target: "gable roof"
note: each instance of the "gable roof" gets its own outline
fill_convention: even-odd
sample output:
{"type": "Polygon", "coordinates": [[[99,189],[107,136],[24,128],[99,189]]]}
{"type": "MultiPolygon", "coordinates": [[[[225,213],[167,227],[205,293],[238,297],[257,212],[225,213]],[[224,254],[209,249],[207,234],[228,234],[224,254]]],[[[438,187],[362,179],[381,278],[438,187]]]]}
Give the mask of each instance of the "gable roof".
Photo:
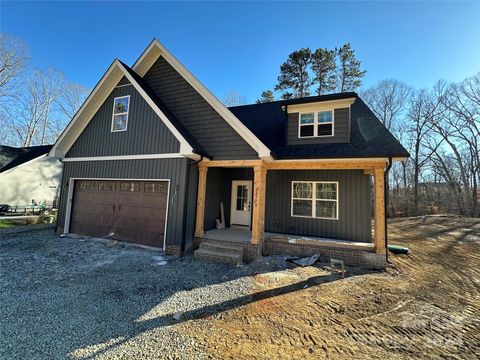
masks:
{"type": "Polygon", "coordinates": [[[50,151],[49,155],[56,157],[64,157],[67,152],[91,120],[93,116],[122,78],[126,77],[129,81],[159,117],[180,143],[180,153],[185,156],[195,158],[199,157],[196,152],[202,153],[202,149],[181,125],[175,119],[171,120],[161,109],[168,112],[158,99],[152,99],[153,93],[145,83],[140,84],[138,76],[127,66],[117,59],[115,59],[73,118],[64,130],[50,151]]]}
{"type": "Polygon", "coordinates": [[[186,81],[187,81],[232,128],[257,152],[260,158],[270,159],[270,149],[260,140],[258,136],[241,121],[218,99],[182,64],[155,38],[149,45],[132,67],[132,70],[142,78],[161,55],[186,81]]]}
{"type": "Polygon", "coordinates": [[[0,146],[0,173],[8,170],[48,153],[53,145],[47,145],[28,147],[21,147],[19,148],[1,145],[0,146]]]}
{"type": "Polygon", "coordinates": [[[272,155],[277,159],[335,158],[353,158],[362,157],[379,158],[390,157],[401,158],[408,157],[409,153],[385,127],[356,93],[343,93],[309,97],[300,99],[282,100],[269,103],[230,107],[231,111],[253,132],[257,134],[260,138],[272,151],[272,155]],[[286,132],[287,116],[282,107],[290,105],[351,98],[355,97],[355,101],[351,106],[351,128],[350,143],[334,143],[295,145],[287,145],[286,132]]]}

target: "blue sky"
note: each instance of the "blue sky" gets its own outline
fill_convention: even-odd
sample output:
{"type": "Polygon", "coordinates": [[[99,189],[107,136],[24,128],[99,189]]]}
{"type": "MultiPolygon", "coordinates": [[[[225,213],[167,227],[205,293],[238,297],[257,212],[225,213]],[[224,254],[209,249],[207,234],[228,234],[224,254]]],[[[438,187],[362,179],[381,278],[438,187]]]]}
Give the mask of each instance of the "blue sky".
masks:
{"type": "Polygon", "coordinates": [[[115,57],[131,65],[155,36],[221,100],[231,88],[245,96],[252,103],[264,89],[274,88],[280,65],[291,51],[307,46],[313,49],[320,47],[334,48],[350,41],[367,73],[364,83],[367,87],[384,78],[395,78],[417,87],[430,87],[439,79],[459,81],[480,71],[480,2],[307,2],[222,3],[102,2],[11,2],[1,1],[0,6],[0,31],[22,38],[29,46],[32,57],[31,66],[42,68],[53,67],[64,72],[68,79],[93,87],[115,57]]]}

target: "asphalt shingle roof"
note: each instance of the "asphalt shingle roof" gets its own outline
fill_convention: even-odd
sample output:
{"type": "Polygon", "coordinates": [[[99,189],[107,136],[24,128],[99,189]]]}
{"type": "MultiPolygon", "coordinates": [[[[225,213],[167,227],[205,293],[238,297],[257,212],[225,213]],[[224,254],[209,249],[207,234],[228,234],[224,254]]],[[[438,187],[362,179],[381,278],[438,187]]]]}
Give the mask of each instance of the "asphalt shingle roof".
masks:
{"type": "Polygon", "coordinates": [[[36,158],[49,152],[53,145],[47,145],[28,147],[19,147],[19,148],[1,145],[0,146],[0,173],[13,168],[28,161],[32,160],[36,158]]]}
{"type": "Polygon", "coordinates": [[[405,157],[409,156],[407,151],[385,127],[356,93],[346,93],[317,96],[300,99],[284,100],[267,103],[232,107],[228,108],[271,150],[274,158],[281,159],[326,158],[384,157],[405,157]],[[287,145],[286,132],[287,116],[281,106],[303,103],[352,98],[357,98],[351,106],[351,132],[350,143],[287,145]]]}

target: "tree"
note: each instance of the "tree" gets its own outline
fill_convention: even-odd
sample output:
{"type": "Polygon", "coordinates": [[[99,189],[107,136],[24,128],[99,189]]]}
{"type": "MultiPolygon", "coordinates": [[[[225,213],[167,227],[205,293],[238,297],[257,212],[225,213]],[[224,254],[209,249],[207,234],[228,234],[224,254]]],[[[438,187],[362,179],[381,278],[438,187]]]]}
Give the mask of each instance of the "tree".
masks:
{"type": "Polygon", "coordinates": [[[42,145],[55,140],[49,136],[49,129],[51,125],[53,108],[59,95],[60,89],[63,83],[63,74],[50,68],[48,71],[43,72],[39,70],[35,70],[28,80],[25,88],[22,93],[14,97],[7,103],[5,108],[6,114],[21,146],[25,146],[42,145]]]}
{"type": "Polygon", "coordinates": [[[340,48],[336,50],[337,57],[339,63],[337,68],[338,76],[338,90],[341,92],[353,91],[354,90],[362,85],[362,80],[366,72],[360,69],[361,62],[355,58],[355,51],[351,49],[350,43],[346,43],[340,48]]]}
{"type": "Polygon", "coordinates": [[[318,95],[320,95],[334,91],[336,89],[336,85],[337,80],[335,58],[336,54],[335,50],[331,50],[319,48],[312,55],[311,61],[312,65],[311,65],[313,73],[315,74],[314,83],[317,87],[316,91],[318,95]]]}
{"type": "Polygon", "coordinates": [[[80,108],[89,93],[89,89],[82,85],[78,84],[74,82],[65,83],[61,89],[60,94],[58,101],[58,105],[61,112],[66,116],[68,120],[72,119],[73,117],[80,108]]]}
{"type": "Polygon", "coordinates": [[[258,104],[263,103],[267,103],[275,101],[275,98],[273,92],[270,90],[265,90],[267,91],[263,91],[259,99],[257,99],[256,103],[258,104]]]}
{"type": "Polygon", "coordinates": [[[246,104],[246,98],[242,95],[241,95],[236,91],[231,89],[225,97],[223,101],[224,104],[229,107],[231,106],[235,106],[242,105],[246,104]]]}
{"type": "Polygon", "coordinates": [[[397,122],[406,109],[411,92],[411,88],[403,83],[393,79],[381,80],[377,85],[376,85],[362,92],[361,95],[362,99],[367,103],[375,114],[389,130],[396,129],[397,122]]]}
{"type": "Polygon", "coordinates": [[[312,86],[313,82],[308,71],[312,55],[310,48],[302,48],[289,54],[287,61],[282,64],[280,68],[280,74],[278,78],[278,82],[274,89],[277,91],[286,91],[291,90],[292,97],[297,98],[305,97],[310,95],[310,87],[312,86]]]}
{"type": "Polygon", "coordinates": [[[28,59],[28,53],[26,45],[20,40],[5,34],[0,34],[0,97],[9,95],[9,94],[12,89],[12,82],[20,73],[24,68],[28,59]]]}

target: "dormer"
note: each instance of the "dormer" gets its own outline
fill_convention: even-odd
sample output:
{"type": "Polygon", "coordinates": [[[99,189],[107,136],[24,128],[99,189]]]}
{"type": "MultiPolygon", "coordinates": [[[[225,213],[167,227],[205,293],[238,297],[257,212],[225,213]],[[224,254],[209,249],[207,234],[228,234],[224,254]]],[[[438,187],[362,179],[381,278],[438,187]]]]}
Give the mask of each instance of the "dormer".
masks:
{"type": "Polygon", "coordinates": [[[316,97],[301,99],[286,103],[283,108],[287,115],[287,145],[315,144],[330,143],[346,143],[350,142],[350,134],[351,118],[350,106],[354,103],[356,96],[352,96],[338,99],[315,101],[316,97]],[[305,103],[300,101],[305,99],[305,103]]]}

